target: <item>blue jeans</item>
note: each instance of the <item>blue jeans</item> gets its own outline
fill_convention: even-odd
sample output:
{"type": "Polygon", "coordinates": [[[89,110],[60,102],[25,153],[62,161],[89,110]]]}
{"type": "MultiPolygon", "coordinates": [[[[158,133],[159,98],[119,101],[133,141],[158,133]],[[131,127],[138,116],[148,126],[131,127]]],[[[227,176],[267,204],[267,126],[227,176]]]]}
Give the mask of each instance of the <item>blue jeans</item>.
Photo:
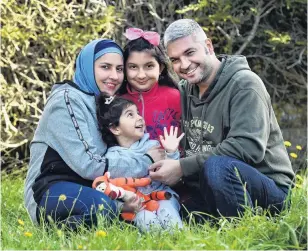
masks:
{"type": "Polygon", "coordinates": [[[217,217],[221,215],[226,217],[242,215],[246,207],[252,208],[259,206],[265,209],[269,209],[269,212],[273,215],[280,212],[284,208],[286,199],[289,191],[289,187],[279,186],[272,180],[251,166],[241,161],[234,158],[223,156],[211,156],[205,163],[203,168],[200,172],[200,191],[192,191],[195,195],[190,197],[184,204],[188,210],[201,211],[217,217]]]}
{"type": "Polygon", "coordinates": [[[49,224],[48,215],[57,224],[65,224],[69,229],[75,230],[79,225],[83,224],[87,227],[97,226],[97,214],[99,213],[108,219],[116,217],[117,215],[115,203],[106,195],[89,187],[70,182],[62,181],[51,185],[47,191],[46,191],[41,200],[37,212],[37,216],[39,223],[42,217],[47,224],[49,224]]]}

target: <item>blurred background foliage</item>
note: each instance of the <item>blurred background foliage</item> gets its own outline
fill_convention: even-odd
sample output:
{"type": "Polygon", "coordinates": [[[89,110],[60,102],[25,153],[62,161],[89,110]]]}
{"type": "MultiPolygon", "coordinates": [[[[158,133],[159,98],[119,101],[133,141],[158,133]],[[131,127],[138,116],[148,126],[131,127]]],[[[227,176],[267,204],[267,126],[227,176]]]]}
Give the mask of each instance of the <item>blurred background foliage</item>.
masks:
{"type": "Polygon", "coordinates": [[[1,73],[0,77],[1,113],[1,154],[2,168],[9,170],[25,166],[29,157],[29,145],[51,88],[55,82],[72,78],[75,58],[80,49],[91,40],[101,37],[114,39],[123,46],[126,41],[123,34],[127,27],[136,27],[159,32],[162,36],[169,23],[180,18],[191,18],[199,22],[213,42],[216,54],[241,54],[246,56],[252,69],[262,78],[271,96],[278,120],[283,130],[285,139],[295,142],[294,146],[300,144],[302,158],[297,167],[306,167],[307,117],[307,11],[306,0],[201,0],[196,1],[174,0],[159,1],[125,0],[112,1],[94,0],[45,0],[41,1],[1,0],[1,73]]]}

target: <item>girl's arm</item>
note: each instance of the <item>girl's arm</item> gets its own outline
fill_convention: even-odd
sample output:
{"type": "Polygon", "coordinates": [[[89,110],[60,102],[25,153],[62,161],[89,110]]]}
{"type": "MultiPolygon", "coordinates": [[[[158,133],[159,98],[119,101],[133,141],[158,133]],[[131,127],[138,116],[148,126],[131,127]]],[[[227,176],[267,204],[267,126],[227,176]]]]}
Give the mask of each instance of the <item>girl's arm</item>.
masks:
{"type": "Polygon", "coordinates": [[[110,172],[111,178],[126,177],[142,178],[143,177],[148,176],[148,167],[153,163],[147,154],[153,149],[160,151],[163,156],[161,159],[165,159],[165,154],[164,150],[160,148],[159,142],[155,140],[147,140],[143,138],[140,143],[142,145],[140,149],[136,150],[137,149],[129,149],[121,147],[113,147],[109,148],[106,154],[106,158],[114,161],[109,167],[108,171],[110,172]],[[127,162],[126,159],[134,159],[134,165],[127,162]]]}
{"type": "Polygon", "coordinates": [[[128,150],[126,151],[108,151],[105,156],[109,161],[109,166],[108,170],[111,174],[111,178],[126,177],[142,178],[148,175],[148,167],[153,163],[149,157],[143,154],[137,153],[133,151],[128,150]]]}

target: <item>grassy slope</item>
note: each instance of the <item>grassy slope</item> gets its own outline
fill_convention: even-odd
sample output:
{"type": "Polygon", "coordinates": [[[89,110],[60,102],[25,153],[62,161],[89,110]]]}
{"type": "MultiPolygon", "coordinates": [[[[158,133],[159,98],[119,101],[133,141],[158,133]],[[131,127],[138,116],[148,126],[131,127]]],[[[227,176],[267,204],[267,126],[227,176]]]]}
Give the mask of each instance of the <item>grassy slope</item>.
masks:
{"type": "Polygon", "coordinates": [[[251,249],[255,250],[298,249],[307,249],[307,184],[305,180],[301,188],[297,188],[293,189],[292,200],[292,206],[289,212],[283,212],[279,217],[273,218],[268,218],[262,214],[254,216],[249,212],[241,219],[235,218],[230,221],[223,219],[220,220],[218,225],[214,227],[208,224],[200,225],[186,223],[184,232],[177,232],[173,235],[166,233],[156,233],[141,235],[134,227],[118,221],[108,227],[101,218],[99,228],[90,230],[81,229],[78,233],[65,233],[60,230],[54,229],[47,231],[42,227],[33,226],[23,205],[23,191],[24,175],[8,176],[2,175],[1,193],[2,198],[1,205],[1,241],[2,249],[37,250],[52,249],[57,250],[70,249],[68,250],[81,249],[91,250],[106,249],[110,250],[115,249],[153,249],[161,250],[165,249],[222,250],[229,250],[233,249],[242,250],[251,249]]]}

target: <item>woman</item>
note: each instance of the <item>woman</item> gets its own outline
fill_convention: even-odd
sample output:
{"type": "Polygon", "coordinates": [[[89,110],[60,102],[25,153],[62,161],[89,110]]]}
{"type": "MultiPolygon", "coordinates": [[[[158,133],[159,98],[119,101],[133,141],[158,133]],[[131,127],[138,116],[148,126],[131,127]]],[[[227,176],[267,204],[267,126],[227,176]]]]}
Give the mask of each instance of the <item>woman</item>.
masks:
{"type": "MultiPolygon", "coordinates": [[[[97,39],[86,45],[81,51],[77,58],[74,82],[66,80],[60,83],[55,84],[47,101],[30,147],[30,163],[25,185],[25,204],[33,222],[49,221],[51,215],[52,221],[64,223],[74,230],[80,223],[84,222],[86,226],[97,225],[97,213],[101,213],[104,217],[111,218],[117,215],[115,203],[103,194],[91,188],[92,183],[95,178],[103,175],[111,167],[117,166],[120,161],[129,167],[138,161],[135,157],[122,159],[106,159],[104,155],[107,149],[106,145],[101,139],[97,123],[95,97],[103,91],[113,96],[121,86],[123,79],[123,54],[121,49],[114,41],[107,39],[97,39]]],[[[148,151],[144,158],[151,163],[149,156],[156,161],[163,158],[163,151],[156,148],[148,151]]],[[[134,201],[124,206],[123,210],[132,211],[138,209],[139,201],[134,201]]]]}

